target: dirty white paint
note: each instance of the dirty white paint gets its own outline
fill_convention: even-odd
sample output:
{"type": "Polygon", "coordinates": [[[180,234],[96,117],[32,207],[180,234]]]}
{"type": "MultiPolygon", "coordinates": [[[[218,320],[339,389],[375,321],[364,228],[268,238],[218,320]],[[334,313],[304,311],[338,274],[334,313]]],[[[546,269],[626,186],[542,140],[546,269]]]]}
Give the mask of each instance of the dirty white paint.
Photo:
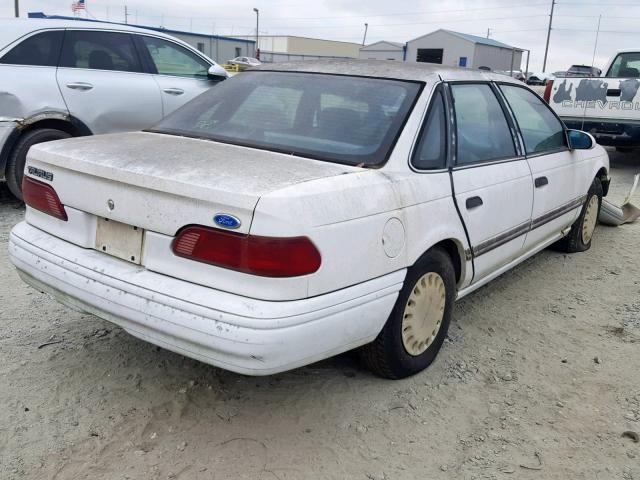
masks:
{"type": "MultiPolygon", "coordinates": [[[[152,133],[133,133],[53,142],[32,148],[27,163],[54,174],[53,185],[71,213],[66,223],[28,209],[25,222],[14,229],[11,239],[11,258],[28,282],[62,300],[119,324],[137,336],[192,357],[233,370],[251,374],[272,373],[314,361],[371,341],[378,334],[391,311],[407,270],[432,246],[447,240],[459,255],[459,297],[464,295],[554,241],[571,224],[579,206],[561,218],[562,223],[527,247],[526,234],[476,260],[476,276],[469,251],[480,243],[528,220],[535,204],[529,160],[497,163],[452,172],[447,170],[416,173],[409,163],[434,85],[441,77],[451,81],[492,79],[492,75],[463,70],[414,65],[399,69],[388,62],[331,62],[280,64],[272,68],[411,78],[427,82],[387,162],[381,169],[364,169],[214,142],[152,133]],[[322,254],[319,271],[302,277],[277,279],[259,277],[175,257],[169,248],[177,229],[188,224],[212,225],[212,216],[228,212],[241,220],[240,233],[277,237],[307,236],[322,254]],[[97,215],[145,229],[143,258],[140,267],[90,249],[97,215]],[[466,199],[480,194],[487,201],[486,207],[463,213],[472,241],[470,245],[450,187],[455,182],[458,208],[465,209],[466,199]],[[528,195],[528,205],[515,205],[503,191],[508,182],[528,195]]],[[[599,146],[587,151],[566,151],[566,155],[531,158],[540,169],[565,173],[550,180],[559,185],[571,185],[570,191],[586,193],[599,168],[608,168],[608,157],[599,146]]],[[[558,198],[540,202],[542,213],[558,208],[558,198]]]]}

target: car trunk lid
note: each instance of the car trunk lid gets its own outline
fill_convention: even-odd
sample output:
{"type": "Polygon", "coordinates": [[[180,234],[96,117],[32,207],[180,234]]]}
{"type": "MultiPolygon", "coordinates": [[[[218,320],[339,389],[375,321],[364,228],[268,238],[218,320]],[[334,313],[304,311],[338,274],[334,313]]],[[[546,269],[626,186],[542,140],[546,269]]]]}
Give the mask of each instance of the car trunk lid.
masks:
{"type": "Polygon", "coordinates": [[[360,170],[358,168],[302,158],[284,154],[203,140],[155,133],[137,132],[74,139],[37,145],[29,153],[28,165],[53,174],[52,183],[64,205],[102,217],[172,236],[182,227],[189,224],[215,225],[214,216],[221,214],[235,217],[239,222],[236,231],[245,233],[249,231],[254,209],[261,196],[291,185],[360,170]]]}

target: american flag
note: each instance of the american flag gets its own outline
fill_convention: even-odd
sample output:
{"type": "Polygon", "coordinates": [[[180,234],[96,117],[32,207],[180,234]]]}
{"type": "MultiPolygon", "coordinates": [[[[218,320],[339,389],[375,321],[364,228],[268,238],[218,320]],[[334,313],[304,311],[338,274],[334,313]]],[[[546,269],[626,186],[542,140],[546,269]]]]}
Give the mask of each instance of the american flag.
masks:
{"type": "Polygon", "coordinates": [[[86,10],[86,7],[85,0],[78,0],[74,2],[73,2],[71,6],[72,11],[75,12],[79,11],[80,10],[86,10]]]}

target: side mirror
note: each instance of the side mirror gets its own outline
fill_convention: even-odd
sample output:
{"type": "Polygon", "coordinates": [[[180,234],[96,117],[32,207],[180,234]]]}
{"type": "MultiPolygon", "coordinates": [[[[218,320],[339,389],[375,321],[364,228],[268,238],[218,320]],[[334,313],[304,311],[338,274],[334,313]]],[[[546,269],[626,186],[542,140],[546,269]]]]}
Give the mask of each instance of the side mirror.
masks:
{"type": "Polygon", "coordinates": [[[213,64],[208,70],[207,75],[210,80],[219,81],[225,80],[228,78],[228,74],[224,68],[217,64],[213,64]]]}
{"type": "Polygon", "coordinates": [[[578,130],[569,130],[567,131],[569,146],[570,149],[587,150],[593,148],[595,142],[592,136],[585,132],[578,130]]]}

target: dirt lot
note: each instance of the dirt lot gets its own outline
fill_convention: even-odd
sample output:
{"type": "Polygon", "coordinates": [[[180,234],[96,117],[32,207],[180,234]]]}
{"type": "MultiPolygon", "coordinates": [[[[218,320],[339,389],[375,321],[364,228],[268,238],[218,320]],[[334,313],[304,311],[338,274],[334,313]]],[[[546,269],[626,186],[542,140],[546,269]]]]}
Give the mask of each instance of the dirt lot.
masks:
{"type": "MultiPolygon", "coordinates": [[[[349,354],[281,375],[254,379],[222,371],[146,344],[103,320],[71,311],[21,283],[7,259],[6,245],[10,228],[22,218],[23,208],[9,200],[4,185],[0,186],[0,478],[185,479],[299,479],[303,478],[408,479],[640,479],[640,444],[620,435],[626,430],[640,431],[640,223],[618,228],[599,227],[591,251],[568,256],[547,250],[457,304],[449,338],[433,367],[409,380],[392,382],[373,377],[349,354]]],[[[640,170],[640,155],[613,155],[613,200],[620,200],[630,185],[632,172],[640,170]]]]}

